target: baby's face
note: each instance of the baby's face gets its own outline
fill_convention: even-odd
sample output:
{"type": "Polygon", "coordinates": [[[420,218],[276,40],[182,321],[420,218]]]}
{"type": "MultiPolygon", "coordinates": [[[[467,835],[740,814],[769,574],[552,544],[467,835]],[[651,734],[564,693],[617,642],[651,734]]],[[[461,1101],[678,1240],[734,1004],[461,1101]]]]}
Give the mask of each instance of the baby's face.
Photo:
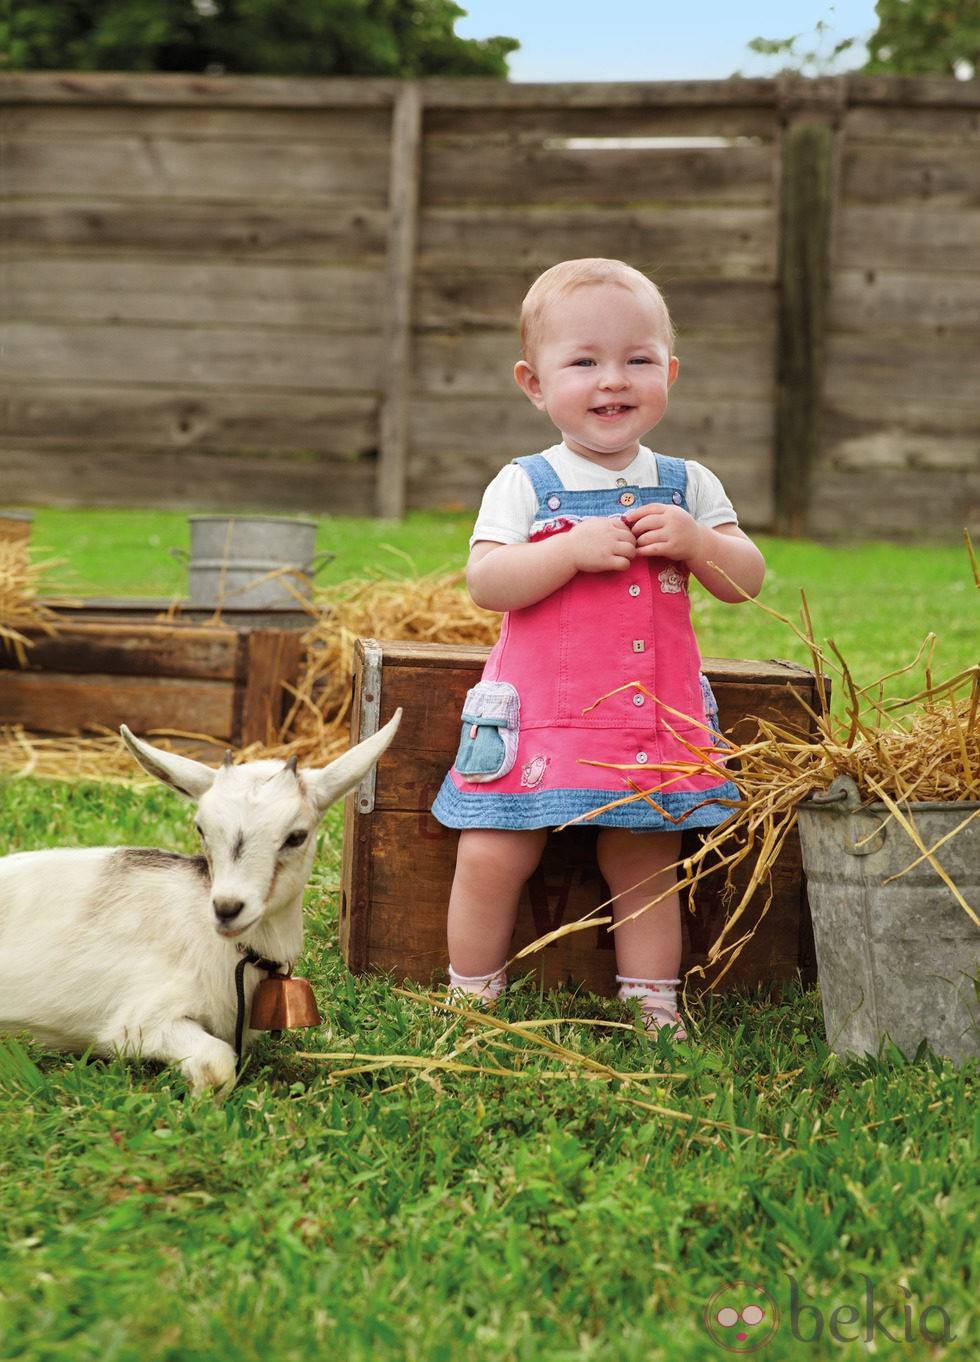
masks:
{"type": "Polygon", "coordinates": [[[641,437],[658,423],[666,410],[669,389],[677,373],[677,361],[671,355],[666,313],[656,297],[635,293],[619,284],[588,284],[551,303],[540,325],[530,361],[521,361],[514,372],[518,382],[533,403],[548,414],[573,452],[616,469],[625,467],[635,457],[641,437]]]}

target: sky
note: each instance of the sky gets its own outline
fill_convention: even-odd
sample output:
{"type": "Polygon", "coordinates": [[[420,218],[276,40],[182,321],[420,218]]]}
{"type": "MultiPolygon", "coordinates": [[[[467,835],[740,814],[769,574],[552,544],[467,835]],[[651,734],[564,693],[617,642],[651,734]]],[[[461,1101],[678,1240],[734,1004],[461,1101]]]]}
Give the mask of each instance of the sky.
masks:
{"type": "MultiPolygon", "coordinates": [[[[456,0],[468,17],[456,21],[455,32],[463,38],[482,38],[502,34],[520,40],[521,48],[508,59],[512,81],[649,81],[727,78],[736,73],[747,76],[774,75],[780,64],[750,52],[747,45],[753,38],[786,39],[801,34],[800,49],[828,51],[842,38],[867,38],[877,27],[874,0],[510,0],[456,0]],[[821,41],[815,31],[821,21],[828,29],[821,41]]],[[[851,49],[841,70],[862,65],[863,50],[851,49]]]]}

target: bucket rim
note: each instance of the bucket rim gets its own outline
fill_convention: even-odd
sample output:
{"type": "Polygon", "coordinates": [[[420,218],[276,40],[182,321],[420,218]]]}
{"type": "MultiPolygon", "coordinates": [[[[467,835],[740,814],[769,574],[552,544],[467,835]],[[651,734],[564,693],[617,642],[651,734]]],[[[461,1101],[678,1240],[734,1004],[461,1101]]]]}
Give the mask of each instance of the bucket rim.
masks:
{"type": "Polygon", "coordinates": [[[319,527],[319,521],[302,517],[280,516],[261,514],[242,514],[224,515],[208,513],[191,515],[187,517],[189,523],[202,523],[206,522],[215,523],[244,522],[253,523],[257,522],[272,523],[279,525],[319,527]]]}
{"type": "MultiPolygon", "coordinates": [[[[856,808],[841,808],[841,801],[832,801],[822,800],[811,794],[797,804],[797,811],[837,815],[879,813],[888,817],[891,812],[889,806],[880,801],[860,805],[856,808]]],[[[911,813],[943,810],[961,812],[967,815],[980,811],[980,800],[955,800],[913,801],[895,800],[901,811],[911,813]]]]}

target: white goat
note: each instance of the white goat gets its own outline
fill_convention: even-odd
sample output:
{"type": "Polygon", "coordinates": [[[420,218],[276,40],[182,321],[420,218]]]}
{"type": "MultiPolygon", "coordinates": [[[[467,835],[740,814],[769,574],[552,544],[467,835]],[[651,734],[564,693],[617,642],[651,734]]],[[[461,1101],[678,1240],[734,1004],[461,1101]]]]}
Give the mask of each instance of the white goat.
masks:
{"type": "MultiPolygon", "coordinates": [[[[358,784],[395,736],[400,710],[384,728],[324,768],[298,771],[293,761],[260,760],[234,767],[229,756],[219,770],[151,746],[122,727],[124,741],[145,771],[198,803],[196,818],[204,855],[190,856],[146,848],[57,849],[18,853],[0,859],[0,1031],[26,1031],[58,1050],[137,1056],[177,1064],[195,1092],[230,1089],[236,1074],[235,1035],[239,1016],[237,970],[244,986],[244,1018],[249,1017],[255,984],[278,966],[291,966],[303,946],[302,900],[315,855],[316,829],[326,809],[358,784]]],[[[243,1028],[243,1051],[255,1036],[243,1028]]]]}

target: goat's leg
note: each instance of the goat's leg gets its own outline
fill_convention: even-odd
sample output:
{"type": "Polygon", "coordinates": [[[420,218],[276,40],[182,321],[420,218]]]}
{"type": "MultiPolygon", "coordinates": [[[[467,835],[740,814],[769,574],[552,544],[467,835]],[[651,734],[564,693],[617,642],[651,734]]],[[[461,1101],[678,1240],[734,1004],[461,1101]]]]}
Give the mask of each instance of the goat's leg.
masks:
{"type": "Polygon", "coordinates": [[[117,1047],[120,1052],[175,1065],[187,1079],[195,1096],[211,1089],[217,1097],[224,1097],[234,1086],[237,1064],[235,1052],[232,1046],[216,1037],[191,1018],[183,1018],[142,1029],[139,1037],[117,1047]]]}

